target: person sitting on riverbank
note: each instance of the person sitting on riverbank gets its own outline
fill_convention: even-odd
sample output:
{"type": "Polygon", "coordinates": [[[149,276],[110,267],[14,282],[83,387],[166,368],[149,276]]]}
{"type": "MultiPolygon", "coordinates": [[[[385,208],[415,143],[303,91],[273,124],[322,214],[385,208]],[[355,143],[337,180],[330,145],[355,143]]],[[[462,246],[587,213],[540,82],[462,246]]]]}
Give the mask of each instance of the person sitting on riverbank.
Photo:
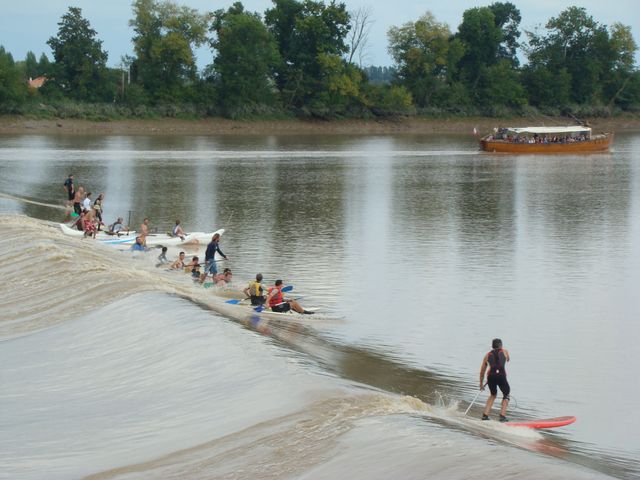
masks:
{"type": "Polygon", "coordinates": [[[282,313],[292,310],[302,314],[313,314],[313,312],[306,310],[295,300],[291,299],[285,299],[282,294],[282,280],[278,279],[275,283],[274,286],[269,288],[266,302],[273,312],[282,313]]]}

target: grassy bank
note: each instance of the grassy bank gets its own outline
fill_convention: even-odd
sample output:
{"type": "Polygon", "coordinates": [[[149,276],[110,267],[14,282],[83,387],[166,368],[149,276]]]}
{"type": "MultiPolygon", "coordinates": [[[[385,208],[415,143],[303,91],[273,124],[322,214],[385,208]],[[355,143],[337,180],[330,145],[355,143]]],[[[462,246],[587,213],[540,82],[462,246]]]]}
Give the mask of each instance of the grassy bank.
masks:
{"type": "MultiPolygon", "coordinates": [[[[45,119],[26,116],[0,116],[0,134],[85,134],[108,135],[262,135],[266,134],[289,135],[332,135],[419,134],[457,134],[472,135],[475,128],[480,135],[489,132],[497,126],[560,125],[576,124],[571,118],[546,116],[489,118],[485,117],[458,117],[452,116],[432,117],[416,116],[366,120],[360,119],[350,119],[327,121],[291,119],[233,120],[221,118],[160,118],[93,120],[70,118],[57,118],[45,119]]],[[[590,125],[597,131],[640,131],[640,115],[603,118],[588,118],[590,125]]]]}

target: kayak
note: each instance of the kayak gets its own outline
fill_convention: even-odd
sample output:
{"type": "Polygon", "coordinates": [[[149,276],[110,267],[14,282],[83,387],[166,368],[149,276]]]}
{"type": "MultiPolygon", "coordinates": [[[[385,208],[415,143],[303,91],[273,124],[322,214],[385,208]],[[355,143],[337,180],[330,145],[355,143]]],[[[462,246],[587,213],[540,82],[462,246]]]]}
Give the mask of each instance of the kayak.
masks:
{"type": "MultiPolygon", "coordinates": [[[[198,244],[202,242],[208,243],[214,234],[222,235],[225,230],[221,229],[211,233],[203,232],[193,232],[186,235],[183,239],[165,234],[151,234],[147,236],[146,241],[147,246],[173,246],[194,244],[198,244]]],[[[102,243],[116,245],[129,245],[135,243],[137,233],[129,231],[127,234],[119,236],[115,235],[109,235],[103,232],[97,232],[96,239],[102,243]]],[[[79,237],[84,237],[84,232],[73,229],[63,224],[59,224],[63,233],[70,236],[79,237]]]]}
{"type": "MultiPolygon", "coordinates": [[[[130,231],[120,235],[110,235],[102,231],[96,232],[96,239],[104,243],[112,244],[135,243],[136,231],[130,231]]],[[[64,224],[59,224],[62,232],[67,235],[80,238],[84,236],[84,232],[70,227],[64,224]]]]}

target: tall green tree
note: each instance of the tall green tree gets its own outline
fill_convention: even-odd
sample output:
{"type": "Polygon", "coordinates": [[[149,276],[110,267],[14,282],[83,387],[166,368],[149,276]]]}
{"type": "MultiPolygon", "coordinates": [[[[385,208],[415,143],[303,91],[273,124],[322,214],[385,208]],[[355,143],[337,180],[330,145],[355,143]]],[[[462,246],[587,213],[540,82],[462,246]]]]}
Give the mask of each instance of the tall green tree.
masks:
{"type": "Polygon", "coordinates": [[[529,70],[536,72],[548,71],[553,78],[565,69],[570,79],[569,97],[571,101],[580,104],[602,102],[602,88],[616,61],[616,55],[607,28],[594,20],[584,8],[570,7],[546,23],[546,33],[528,32],[529,40],[529,70]]]}
{"type": "Polygon", "coordinates": [[[274,106],[278,98],[274,78],[275,69],[281,62],[276,42],[273,36],[268,30],[257,13],[246,12],[242,3],[237,2],[226,11],[220,10],[215,12],[211,30],[216,34],[210,45],[217,53],[213,65],[220,103],[226,114],[233,115],[243,107],[250,110],[261,105],[274,106]]]}
{"type": "Polygon", "coordinates": [[[26,84],[20,71],[17,67],[11,54],[5,51],[4,47],[0,45],[0,112],[5,113],[11,113],[13,109],[24,101],[27,93],[27,89],[26,84]]]}
{"type": "Polygon", "coordinates": [[[485,109],[486,113],[491,113],[498,106],[517,107],[526,103],[526,96],[520,80],[519,72],[513,68],[519,64],[516,55],[520,14],[513,4],[508,3],[495,3],[488,7],[479,7],[466,10],[463,14],[463,19],[455,36],[462,44],[464,52],[458,64],[459,77],[465,86],[472,101],[485,109]]]}
{"type": "Polygon", "coordinates": [[[511,2],[497,2],[490,5],[489,8],[494,15],[494,23],[496,27],[500,29],[502,38],[498,48],[498,58],[508,60],[514,67],[518,67],[519,61],[517,55],[517,50],[520,46],[518,39],[521,35],[519,27],[521,20],[521,15],[519,10],[511,2]]]}
{"type": "Polygon", "coordinates": [[[451,75],[463,52],[462,46],[459,40],[451,38],[451,32],[446,24],[438,22],[431,12],[427,12],[415,22],[408,22],[400,27],[391,27],[388,32],[389,45],[388,49],[394,61],[398,80],[411,94],[417,106],[424,107],[432,105],[442,91],[446,89],[452,80],[451,75]]]}
{"type": "MultiPolygon", "coordinates": [[[[305,0],[273,0],[274,7],[265,11],[265,22],[277,41],[279,51],[283,61],[278,70],[276,80],[285,105],[299,108],[306,104],[319,93],[322,83],[323,69],[327,67],[326,56],[342,56],[348,52],[346,37],[350,28],[350,18],[344,3],[337,3],[333,0],[327,4],[321,1],[305,0]]],[[[334,66],[334,61],[328,63],[334,66]]]]}
{"type": "Polygon", "coordinates": [[[58,35],[46,41],[52,50],[55,63],[52,70],[53,77],[51,81],[68,97],[91,102],[112,100],[114,92],[113,85],[109,82],[106,64],[108,54],[102,50],[102,41],[97,39],[97,32],[91,28],[89,21],[82,17],[82,12],[80,8],[70,7],[59,23],[58,35]]]}
{"type": "Polygon", "coordinates": [[[179,6],[170,1],[142,0],[135,0],[133,4],[134,17],[129,23],[134,29],[133,43],[136,57],[132,66],[136,81],[157,101],[175,101],[184,97],[185,87],[197,79],[197,70],[194,49],[205,43],[209,17],[185,6],[179,6]]]}
{"type": "Polygon", "coordinates": [[[610,42],[613,50],[614,60],[611,74],[607,76],[606,82],[604,86],[604,99],[610,107],[615,104],[625,108],[635,104],[640,105],[639,74],[635,64],[635,55],[638,49],[638,46],[631,32],[631,27],[618,23],[614,23],[610,28],[610,42]]]}

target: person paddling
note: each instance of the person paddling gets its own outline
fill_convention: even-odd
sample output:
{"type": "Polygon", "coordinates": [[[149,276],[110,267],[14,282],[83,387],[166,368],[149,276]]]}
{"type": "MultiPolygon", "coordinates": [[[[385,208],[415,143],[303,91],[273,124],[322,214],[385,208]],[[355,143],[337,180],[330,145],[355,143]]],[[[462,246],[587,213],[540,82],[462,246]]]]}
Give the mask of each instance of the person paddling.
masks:
{"type": "Polygon", "coordinates": [[[207,275],[211,275],[214,279],[217,274],[217,268],[215,258],[215,253],[217,252],[225,259],[229,258],[220,250],[219,245],[220,235],[217,233],[212,236],[212,241],[208,244],[205,254],[205,267],[203,272],[200,277],[200,283],[204,283],[207,275]]]}
{"type": "Polygon", "coordinates": [[[313,312],[305,310],[296,300],[290,299],[285,299],[282,294],[282,280],[277,279],[273,287],[268,288],[267,302],[269,307],[273,312],[282,313],[292,310],[302,314],[313,314],[313,312]]]}
{"type": "Polygon", "coordinates": [[[497,388],[499,387],[503,395],[500,413],[500,422],[507,422],[506,412],[509,400],[510,388],[507,378],[505,366],[510,359],[508,351],[502,347],[502,343],[501,339],[497,338],[492,340],[492,350],[485,355],[483,359],[480,374],[480,390],[484,390],[485,386],[484,382],[485,374],[488,366],[487,381],[490,391],[490,395],[488,399],[482,416],[482,420],[489,420],[489,414],[497,395],[497,388]]]}
{"type": "Polygon", "coordinates": [[[263,305],[266,301],[265,290],[262,284],[263,277],[261,273],[258,273],[255,280],[250,283],[247,288],[243,289],[245,296],[249,298],[252,306],[259,306],[263,305]]]}

